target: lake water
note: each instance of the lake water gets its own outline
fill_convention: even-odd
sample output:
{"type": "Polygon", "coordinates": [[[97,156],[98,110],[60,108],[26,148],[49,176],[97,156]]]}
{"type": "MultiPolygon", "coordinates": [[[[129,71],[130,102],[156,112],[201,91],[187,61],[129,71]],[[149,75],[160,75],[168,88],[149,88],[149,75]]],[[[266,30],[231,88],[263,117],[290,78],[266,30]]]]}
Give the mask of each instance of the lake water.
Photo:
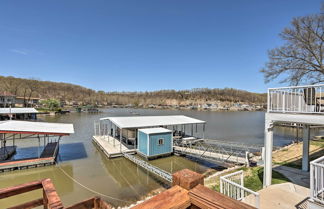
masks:
{"type": "MultiPolygon", "coordinates": [[[[160,180],[141,169],[131,162],[123,158],[111,159],[108,160],[93,144],[91,140],[94,132],[93,127],[94,122],[102,117],[113,116],[129,116],[135,113],[141,115],[178,115],[182,114],[207,121],[206,132],[206,138],[218,140],[225,140],[233,142],[262,145],[263,144],[264,116],[264,112],[211,112],[143,109],[106,109],[102,112],[97,114],[77,113],[73,113],[65,115],[51,116],[41,116],[40,120],[51,122],[74,123],[75,134],[65,137],[61,141],[60,146],[59,163],[55,166],[10,172],[0,174],[0,188],[6,187],[40,179],[51,178],[65,206],[68,206],[72,204],[97,195],[84,188],[85,187],[106,195],[102,198],[115,206],[124,206],[134,202],[161,189],[165,185],[160,180]]],[[[173,156],[154,160],[149,162],[169,172],[173,172],[186,168],[202,173],[206,172],[213,165],[197,163],[182,157],[173,156]]],[[[18,140],[16,143],[18,147],[16,158],[37,156],[38,150],[38,140],[34,139],[18,140]]],[[[289,143],[296,137],[296,130],[291,128],[276,128],[274,136],[274,146],[281,146],[289,143]]],[[[0,208],[4,208],[28,201],[31,198],[35,199],[41,197],[41,191],[37,191],[4,200],[0,200],[0,208]]],[[[318,134],[316,129],[312,134],[318,134]]]]}

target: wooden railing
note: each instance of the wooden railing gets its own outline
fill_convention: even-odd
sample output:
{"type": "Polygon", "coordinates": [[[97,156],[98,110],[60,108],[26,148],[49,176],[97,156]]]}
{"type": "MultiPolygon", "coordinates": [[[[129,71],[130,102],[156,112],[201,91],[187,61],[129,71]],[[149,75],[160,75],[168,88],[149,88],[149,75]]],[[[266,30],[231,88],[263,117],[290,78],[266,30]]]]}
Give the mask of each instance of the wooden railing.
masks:
{"type": "Polygon", "coordinates": [[[3,199],[14,196],[29,192],[36,190],[43,189],[43,197],[33,200],[8,208],[9,209],[16,209],[35,208],[41,206],[45,209],[83,209],[87,208],[92,209],[112,209],[112,207],[104,201],[97,197],[92,198],[78,203],[69,207],[64,207],[62,203],[60,198],[57,193],[54,185],[50,179],[42,179],[44,180],[30,182],[16,186],[10,187],[4,189],[0,189],[0,200],[3,199]]]}
{"type": "MultiPolygon", "coordinates": [[[[187,209],[191,208],[198,209],[225,209],[229,208],[234,209],[256,209],[256,208],[212,190],[204,186],[204,175],[196,173],[187,169],[185,169],[172,174],[172,187],[169,189],[134,207],[131,209],[150,209],[154,208],[159,209],[187,209]]],[[[43,179],[45,180],[36,181],[3,189],[0,189],[0,199],[6,198],[21,194],[40,189],[43,189],[43,197],[18,205],[12,207],[9,209],[18,209],[33,208],[41,206],[45,209],[112,209],[111,205],[97,197],[82,201],[69,207],[64,207],[50,179],[43,179]]]]}
{"type": "Polygon", "coordinates": [[[0,199],[2,199],[17,195],[28,192],[40,189],[43,189],[43,197],[38,199],[32,200],[28,202],[18,205],[11,207],[11,209],[26,208],[34,208],[43,205],[45,209],[62,209],[63,205],[55,189],[55,188],[50,179],[45,179],[43,180],[30,182],[28,183],[3,189],[0,190],[0,199]]]}

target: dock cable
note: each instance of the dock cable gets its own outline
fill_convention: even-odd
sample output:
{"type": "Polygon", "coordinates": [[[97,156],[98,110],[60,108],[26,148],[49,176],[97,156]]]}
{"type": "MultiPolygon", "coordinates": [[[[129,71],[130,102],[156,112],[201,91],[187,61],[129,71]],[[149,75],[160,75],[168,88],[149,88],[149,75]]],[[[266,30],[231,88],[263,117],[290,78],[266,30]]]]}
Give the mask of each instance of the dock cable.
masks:
{"type": "Polygon", "coordinates": [[[120,199],[107,195],[104,194],[94,190],[84,185],[75,179],[67,173],[59,166],[56,167],[58,168],[69,178],[80,186],[89,191],[100,196],[101,196],[111,199],[127,203],[131,203],[131,201],[128,201],[120,199]]]}

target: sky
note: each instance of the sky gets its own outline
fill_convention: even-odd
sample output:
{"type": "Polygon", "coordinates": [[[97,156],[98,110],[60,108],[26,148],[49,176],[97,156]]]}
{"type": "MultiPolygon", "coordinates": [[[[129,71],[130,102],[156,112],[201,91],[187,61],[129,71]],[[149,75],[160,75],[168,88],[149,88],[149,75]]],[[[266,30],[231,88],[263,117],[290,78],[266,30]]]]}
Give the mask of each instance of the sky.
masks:
{"type": "Polygon", "coordinates": [[[265,92],[268,87],[284,86],[276,81],[265,84],[263,74],[259,72],[267,61],[267,50],[284,44],[278,34],[291,23],[292,18],[319,12],[322,0],[183,0],[49,0],[1,0],[0,5],[0,75],[70,83],[80,85],[97,90],[110,91],[149,91],[165,89],[219,88],[230,87],[255,92],[265,92]]]}

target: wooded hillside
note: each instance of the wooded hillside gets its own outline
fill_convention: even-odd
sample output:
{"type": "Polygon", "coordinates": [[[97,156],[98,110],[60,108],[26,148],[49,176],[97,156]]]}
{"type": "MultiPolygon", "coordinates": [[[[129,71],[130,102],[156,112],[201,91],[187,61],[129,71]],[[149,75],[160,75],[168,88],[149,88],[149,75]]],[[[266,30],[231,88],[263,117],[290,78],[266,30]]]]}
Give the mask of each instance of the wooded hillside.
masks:
{"type": "Polygon", "coordinates": [[[110,105],[114,104],[119,105],[124,105],[131,104],[136,106],[159,105],[195,105],[217,101],[224,102],[240,102],[252,104],[261,104],[266,102],[266,94],[251,93],[246,91],[229,88],[221,89],[197,89],[176,91],[174,90],[165,90],[149,92],[111,92],[97,91],[73,84],[47,81],[42,81],[34,79],[26,79],[0,76],[0,93],[5,92],[24,97],[28,100],[32,97],[38,97],[42,99],[47,99],[52,98],[57,99],[66,104],[93,105],[110,105]]]}

